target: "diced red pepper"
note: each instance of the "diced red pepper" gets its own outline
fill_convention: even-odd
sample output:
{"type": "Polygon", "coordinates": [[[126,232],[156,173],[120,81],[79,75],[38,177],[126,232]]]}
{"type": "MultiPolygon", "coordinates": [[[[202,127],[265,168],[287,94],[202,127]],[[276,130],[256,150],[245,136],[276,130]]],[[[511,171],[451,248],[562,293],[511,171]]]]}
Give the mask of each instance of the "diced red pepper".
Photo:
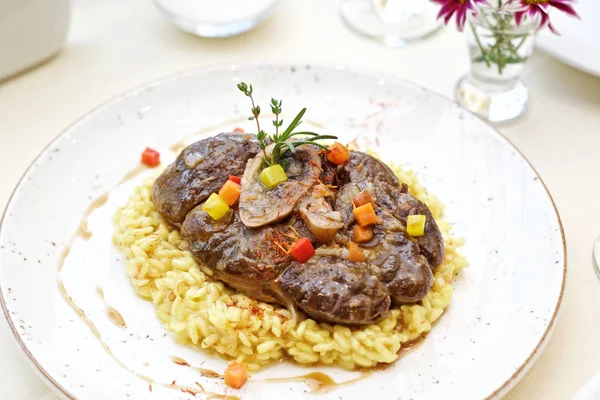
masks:
{"type": "Polygon", "coordinates": [[[141,156],[141,162],[146,165],[150,167],[155,167],[159,165],[160,163],[160,153],[150,148],[146,148],[143,152],[141,156]]]}
{"type": "Polygon", "coordinates": [[[240,184],[241,184],[241,177],[235,176],[229,176],[229,180],[235,183],[240,184]]]}
{"type": "Polygon", "coordinates": [[[243,133],[245,132],[244,129],[240,128],[241,127],[237,127],[232,131],[235,133],[243,133]]]}
{"type": "Polygon", "coordinates": [[[290,254],[295,261],[302,263],[304,263],[310,259],[316,253],[313,246],[309,239],[305,238],[300,238],[294,243],[290,250],[290,254]]]}

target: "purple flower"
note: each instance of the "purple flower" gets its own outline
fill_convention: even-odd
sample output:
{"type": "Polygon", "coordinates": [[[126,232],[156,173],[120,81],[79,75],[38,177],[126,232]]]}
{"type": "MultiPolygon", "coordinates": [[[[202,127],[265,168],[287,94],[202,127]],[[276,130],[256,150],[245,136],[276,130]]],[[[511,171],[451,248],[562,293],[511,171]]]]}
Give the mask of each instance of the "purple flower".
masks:
{"type": "Polygon", "coordinates": [[[548,14],[551,8],[555,8],[572,16],[578,18],[580,18],[573,6],[574,0],[510,0],[507,4],[509,9],[514,12],[516,24],[520,25],[525,15],[533,21],[539,14],[540,18],[538,29],[541,29],[547,26],[554,34],[559,34],[550,21],[549,14],[548,14]]]}
{"type": "Polygon", "coordinates": [[[432,1],[441,5],[442,6],[438,15],[438,19],[444,17],[444,21],[447,25],[448,23],[455,13],[456,15],[456,19],[458,30],[462,31],[464,27],[466,20],[469,11],[473,13],[476,11],[475,6],[478,3],[487,3],[487,0],[432,0],[432,1]]]}

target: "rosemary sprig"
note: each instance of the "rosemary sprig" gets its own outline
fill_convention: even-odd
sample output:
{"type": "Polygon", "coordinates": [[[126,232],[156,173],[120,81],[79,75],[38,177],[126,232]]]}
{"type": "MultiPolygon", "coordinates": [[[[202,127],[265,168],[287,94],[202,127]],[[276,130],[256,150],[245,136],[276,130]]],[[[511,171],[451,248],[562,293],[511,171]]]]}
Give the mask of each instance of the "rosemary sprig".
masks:
{"type": "Polygon", "coordinates": [[[257,126],[257,137],[260,147],[263,152],[261,159],[264,167],[279,164],[284,154],[289,151],[294,153],[297,147],[306,144],[311,144],[319,147],[323,149],[328,149],[325,145],[317,142],[321,140],[336,139],[338,137],[331,135],[321,135],[313,132],[305,131],[293,132],[302,122],[302,118],[307,110],[304,107],[281,134],[279,129],[283,124],[283,120],[279,119],[282,109],[282,100],[271,99],[271,110],[275,116],[273,123],[275,129],[275,133],[270,135],[260,128],[258,118],[260,114],[260,106],[256,105],[253,96],[253,90],[252,85],[248,85],[241,81],[236,87],[251,99],[252,105],[251,111],[252,115],[248,120],[256,120],[257,126]],[[271,155],[267,155],[265,148],[273,142],[274,146],[271,155]]]}

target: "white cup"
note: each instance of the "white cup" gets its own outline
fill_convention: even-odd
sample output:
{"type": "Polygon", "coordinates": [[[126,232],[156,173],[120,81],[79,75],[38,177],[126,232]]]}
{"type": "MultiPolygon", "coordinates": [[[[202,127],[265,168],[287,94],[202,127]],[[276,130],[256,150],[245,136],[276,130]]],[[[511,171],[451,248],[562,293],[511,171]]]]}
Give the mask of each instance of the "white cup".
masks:
{"type": "Polygon", "coordinates": [[[67,36],[71,10],[70,0],[0,0],[0,81],[39,64],[55,55],[63,46],[67,36]]]}

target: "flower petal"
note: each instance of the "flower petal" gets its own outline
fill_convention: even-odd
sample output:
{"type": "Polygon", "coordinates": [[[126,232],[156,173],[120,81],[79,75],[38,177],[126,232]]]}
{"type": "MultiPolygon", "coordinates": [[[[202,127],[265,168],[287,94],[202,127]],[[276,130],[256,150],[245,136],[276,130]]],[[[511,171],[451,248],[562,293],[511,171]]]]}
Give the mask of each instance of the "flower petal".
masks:
{"type": "Polygon", "coordinates": [[[557,9],[563,12],[572,16],[580,19],[580,17],[572,5],[566,3],[558,2],[551,2],[550,4],[553,6],[557,9]]]}
{"type": "Polygon", "coordinates": [[[520,25],[524,16],[524,12],[515,12],[514,15],[515,21],[517,26],[521,26],[520,25]]]}

